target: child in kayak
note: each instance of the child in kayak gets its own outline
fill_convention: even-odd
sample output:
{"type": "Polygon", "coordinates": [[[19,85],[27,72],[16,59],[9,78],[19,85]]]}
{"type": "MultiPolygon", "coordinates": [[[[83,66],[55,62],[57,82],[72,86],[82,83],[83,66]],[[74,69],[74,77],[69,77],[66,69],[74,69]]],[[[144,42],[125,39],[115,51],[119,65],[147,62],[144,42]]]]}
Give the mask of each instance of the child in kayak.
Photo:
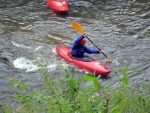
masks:
{"type": "Polygon", "coordinates": [[[91,54],[98,54],[103,53],[101,51],[97,50],[93,50],[85,46],[86,40],[83,38],[86,38],[86,35],[81,35],[83,36],[79,36],[75,41],[72,47],[71,56],[71,57],[78,58],[79,58],[80,61],[80,58],[84,57],[84,54],[85,52],[91,54]]]}

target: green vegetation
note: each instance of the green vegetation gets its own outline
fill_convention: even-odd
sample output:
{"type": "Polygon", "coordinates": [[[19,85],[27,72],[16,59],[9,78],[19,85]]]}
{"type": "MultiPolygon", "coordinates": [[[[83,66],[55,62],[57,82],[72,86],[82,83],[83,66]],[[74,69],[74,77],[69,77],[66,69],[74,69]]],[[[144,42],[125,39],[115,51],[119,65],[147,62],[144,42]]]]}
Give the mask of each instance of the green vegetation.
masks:
{"type": "MultiPolygon", "coordinates": [[[[43,80],[43,84],[39,89],[35,89],[28,86],[27,83],[22,80],[17,80],[11,77],[11,86],[16,88],[20,93],[15,95],[16,102],[20,105],[17,109],[15,109],[16,113],[150,113],[150,91],[149,84],[136,84],[136,87],[130,85],[130,80],[128,77],[129,74],[137,72],[141,72],[140,70],[136,70],[129,72],[128,66],[124,69],[122,73],[115,73],[120,75],[120,79],[118,81],[116,85],[109,84],[105,86],[100,85],[98,78],[90,76],[83,75],[81,80],[77,80],[73,71],[71,67],[61,67],[60,69],[61,77],[54,77],[49,75],[45,64],[39,64],[38,62],[39,69],[41,72],[41,76],[43,80]]],[[[3,113],[12,113],[12,109],[6,106],[0,106],[0,111],[3,113]]]]}

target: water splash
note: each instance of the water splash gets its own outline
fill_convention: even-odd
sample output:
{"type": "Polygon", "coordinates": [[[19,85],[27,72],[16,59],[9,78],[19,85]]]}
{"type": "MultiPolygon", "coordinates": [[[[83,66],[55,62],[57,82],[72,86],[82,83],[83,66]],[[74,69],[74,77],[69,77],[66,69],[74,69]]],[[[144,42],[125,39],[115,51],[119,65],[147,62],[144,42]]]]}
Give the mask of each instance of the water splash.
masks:
{"type": "Polygon", "coordinates": [[[35,66],[33,62],[35,61],[31,61],[27,59],[24,57],[19,57],[21,58],[16,58],[18,59],[14,60],[13,65],[17,68],[26,70],[26,72],[30,72],[38,70],[38,67],[36,65],[35,66]]]}

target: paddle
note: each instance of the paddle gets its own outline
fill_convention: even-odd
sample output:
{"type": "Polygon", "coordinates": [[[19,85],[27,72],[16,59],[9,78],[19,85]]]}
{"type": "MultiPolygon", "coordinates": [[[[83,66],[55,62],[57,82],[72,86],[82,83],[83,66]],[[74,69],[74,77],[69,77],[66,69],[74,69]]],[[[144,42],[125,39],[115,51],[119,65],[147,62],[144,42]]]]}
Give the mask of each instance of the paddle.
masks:
{"type": "MultiPolygon", "coordinates": [[[[83,35],[85,34],[83,28],[82,30],[82,26],[78,23],[76,22],[72,22],[72,27],[76,30],[83,35]]],[[[109,62],[112,62],[112,59],[108,57],[105,53],[101,51],[101,49],[96,46],[90,38],[86,36],[86,37],[98,50],[102,52],[102,54],[106,57],[109,62]]]]}

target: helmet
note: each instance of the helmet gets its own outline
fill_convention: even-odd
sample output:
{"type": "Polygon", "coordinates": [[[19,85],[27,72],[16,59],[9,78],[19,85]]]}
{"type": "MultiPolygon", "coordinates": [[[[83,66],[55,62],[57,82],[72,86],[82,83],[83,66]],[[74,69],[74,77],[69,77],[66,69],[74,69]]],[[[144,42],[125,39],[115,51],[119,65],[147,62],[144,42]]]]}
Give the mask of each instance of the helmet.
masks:
{"type": "Polygon", "coordinates": [[[80,42],[80,44],[84,45],[86,42],[85,38],[84,40],[83,38],[80,42]]]}

